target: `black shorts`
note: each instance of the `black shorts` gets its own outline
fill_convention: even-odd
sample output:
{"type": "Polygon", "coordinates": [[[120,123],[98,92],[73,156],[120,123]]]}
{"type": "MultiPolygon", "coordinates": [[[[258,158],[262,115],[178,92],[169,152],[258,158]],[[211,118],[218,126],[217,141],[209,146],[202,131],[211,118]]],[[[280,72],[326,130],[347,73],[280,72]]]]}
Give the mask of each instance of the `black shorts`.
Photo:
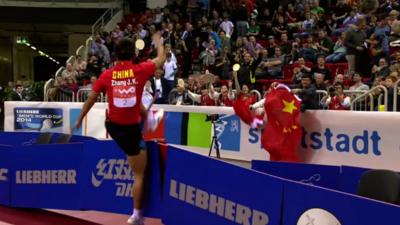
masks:
{"type": "Polygon", "coordinates": [[[106,121],[105,126],[107,131],[113,139],[124,152],[129,156],[134,156],[139,154],[141,149],[142,135],[141,128],[141,124],[123,125],[117,124],[110,121],[106,121]]]}

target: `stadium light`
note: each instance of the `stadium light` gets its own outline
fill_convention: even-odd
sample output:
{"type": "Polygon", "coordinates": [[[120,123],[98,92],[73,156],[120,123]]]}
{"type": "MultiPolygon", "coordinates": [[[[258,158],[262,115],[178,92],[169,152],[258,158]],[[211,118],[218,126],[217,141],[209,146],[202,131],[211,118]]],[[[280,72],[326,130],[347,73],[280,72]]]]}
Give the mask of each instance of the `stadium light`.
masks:
{"type": "Polygon", "coordinates": [[[31,50],[32,49],[36,51],[38,49],[34,46],[31,46],[31,50]]]}

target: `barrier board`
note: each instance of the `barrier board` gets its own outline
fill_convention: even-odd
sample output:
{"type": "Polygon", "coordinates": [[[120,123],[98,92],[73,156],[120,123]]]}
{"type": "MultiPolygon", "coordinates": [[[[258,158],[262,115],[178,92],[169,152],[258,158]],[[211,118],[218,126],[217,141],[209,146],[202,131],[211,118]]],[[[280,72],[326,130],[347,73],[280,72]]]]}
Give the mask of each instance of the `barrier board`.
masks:
{"type": "Polygon", "coordinates": [[[12,157],[11,155],[14,148],[11,146],[4,145],[0,145],[0,204],[9,205],[10,203],[10,183],[12,170],[11,169],[11,164],[12,162],[10,161],[12,157]]]}
{"type": "Polygon", "coordinates": [[[282,186],[283,182],[278,178],[216,160],[193,153],[171,147],[169,146],[167,156],[167,167],[164,194],[164,214],[163,221],[166,225],[181,224],[202,225],[206,224],[211,225],[238,224],[267,225],[265,224],[276,225],[280,224],[283,190],[282,186]]]}

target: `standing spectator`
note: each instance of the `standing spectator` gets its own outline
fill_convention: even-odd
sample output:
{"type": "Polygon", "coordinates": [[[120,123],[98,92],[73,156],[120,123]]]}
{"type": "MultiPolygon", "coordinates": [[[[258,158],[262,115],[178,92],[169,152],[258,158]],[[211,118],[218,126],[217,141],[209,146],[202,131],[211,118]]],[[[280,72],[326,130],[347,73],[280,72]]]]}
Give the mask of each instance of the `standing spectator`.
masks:
{"type": "Polygon", "coordinates": [[[166,60],[163,66],[164,73],[164,77],[167,82],[167,87],[169,87],[165,90],[163,90],[167,93],[168,93],[174,88],[175,84],[175,78],[177,71],[177,66],[175,62],[171,60],[171,53],[167,53],[166,56],[166,60]]]}
{"type": "Polygon", "coordinates": [[[348,110],[350,109],[351,101],[350,97],[346,96],[343,91],[344,87],[342,83],[335,83],[334,88],[334,92],[329,94],[328,96],[324,96],[321,101],[324,107],[328,107],[331,110],[348,110]]]}
{"type": "Polygon", "coordinates": [[[132,24],[128,24],[124,31],[124,36],[128,38],[134,39],[135,33],[133,29],[133,28],[132,24]]]}
{"type": "Polygon", "coordinates": [[[205,50],[206,51],[203,51],[201,58],[203,61],[203,65],[204,69],[214,72],[215,62],[216,64],[216,59],[218,52],[218,51],[215,45],[215,41],[212,39],[205,50]]]}
{"type": "Polygon", "coordinates": [[[144,28],[142,24],[138,24],[137,27],[137,31],[140,39],[144,40],[148,38],[149,36],[149,32],[145,29],[144,28]]]}
{"type": "Polygon", "coordinates": [[[234,17],[236,21],[237,35],[238,37],[242,37],[247,35],[249,25],[248,22],[248,14],[246,5],[246,1],[241,0],[241,2],[240,6],[236,8],[236,9],[233,13],[233,17],[234,17]]]}
{"type": "Polygon", "coordinates": [[[302,101],[301,104],[301,109],[302,111],[306,110],[319,109],[318,95],[317,94],[316,89],[314,85],[312,85],[312,79],[311,75],[307,74],[304,74],[301,80],[301,84],[302,88],[301,90],[293,90],[293,92],[299,96],[302,101]]]}
{"type": "Polygon", "coordinates": [[[76,59],[73,66],[74,70],[79,74],[83,73],[86,69],[87,64],[83,59],[82,61],[82,57],[80,55],[76,55],[75,57],[76,59]]]}
{"type": "Polygon", "coordinates": [[[191,92],[192,91],[188,91],[189,97],[195,102],[203,106],[216,106],[216,102],[209,89],[210,89],[207,85],[203,85],[201,88],[201,95],[196,94],[191,92]]]}
{"type": "Polygon", "coordinates": [[[157,69],[155,73],[153,79],[152,77],[150,81],[151,83],[151,88],[153,91],[155,95],[156,93],[158,97],[155,101],[156,104],[166,104],[168,100],[169,93],[172,89],[169,85],[167,80],[163,77],[162,76],[163,71],[161,69],[157,69]]]}
{"type": "Polygon", "coordinates": [[[193,41],[193,37],[192,34],[193,28],[191,24],[189,23],[187,23],[185,32],[183,33],[181,38],[184,51],[183,54],[184,61],[183,70],[183,77],[188,77],[191,70],[192,62],[193,41]]]}
{"type": "Polygon", "coordinates": [[[261,62],[262,58],[261,53],[259,56],[255,61],[248,52],[244,54],[243,62],[241,62],[239,71],[237,73],[239,85],[242,86],[245,84],[249,87],[253,88],[254,85],[256,80],[255,77],[255,71],[260,62],[261,62]]]}
{"type": "Polygon", "coordinates": [[[373,34],[376,38],[377,36],[379,40],[382,40],[380,42],[383,53],[382,52],[384,58],[389,59],[389,37],[391,30],[391,29],[388,24],[388,22],[386,18],[382,18],[378,23],[378,26],[376,26],[373,34]]]}
{"type": "Polygon", "coordinates": [[[175,62],[177,65],[177,59],[173,51],[172,52],[172,48],[171,44],[165,44],[165,50],[166,54],[170,53],[171,55],[171,61],[175,62]]]}
{"type": "Polygon", "coordinates": [[[337,3],[336,7],[334,9],[333,13],[332,18],[336,23],[336,24],[339,28],[343,23],[344,20],[348,15],[351,10],[351,8],[347,5],[346,0],[338,0],[337,3]]]}
{"type": "Polygon", "coordinates": [[[234,27],[233,23],[229,20],[228,16],[224,16],[224,20],[220,25],[220,29],[224,31],[227,37],[232,37],[234,29],[234,27]]]}
{"type": "Polygon", "coordinates": [[[364,45],[364,40],[366,39],[366,35],[364,31],[363,30],[365,29],[366,25],[366,21],[365,17],[364,17],[359,16],[357,20],[355,28],[351,28],[346,32],[344,44],[346,47],[346,58],[348,62],[349,66],[348,73],[351,75],[355,73],[356,72],[362,72],[360,68],[360,67],[364,66],[361,61],[362,57],[362,54],[366,54],[366,49],[364,45]]]}
{"type": "Polygon", "coordinates": [[[220,93],[218,97],[218,101],[217,102],[219,106],[225,106],[229,107],[233,106],[234,95],[232,89],[232,81],[229,81],[228,86],[228,88],[226,85],[222,85],[221,88],[220,93]]]}

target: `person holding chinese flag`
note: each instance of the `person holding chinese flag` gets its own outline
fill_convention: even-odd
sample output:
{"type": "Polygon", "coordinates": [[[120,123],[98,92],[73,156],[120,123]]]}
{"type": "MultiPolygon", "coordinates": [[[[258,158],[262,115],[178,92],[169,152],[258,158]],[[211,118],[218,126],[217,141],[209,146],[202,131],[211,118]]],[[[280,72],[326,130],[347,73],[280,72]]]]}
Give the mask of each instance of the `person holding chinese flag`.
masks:
{"type": "Polygon", "coordinates": [[[299,121],[301,100],[291,92],[291,91],[286,85],[274,83],[266,94],[262,100],[252,105],[249,105],[244,102],[236,101],[233,106],[236,114],[246,123],[255,128],[263,124],[263,121],[258,117],[254,116],[251,110],[256,108],[263,107],[268,121],[262,133],[261,140],[262,147],[269,152],[271,161],[298,162],[300,161],[297,150],[301,142],[302,130],[299,121]]]}

